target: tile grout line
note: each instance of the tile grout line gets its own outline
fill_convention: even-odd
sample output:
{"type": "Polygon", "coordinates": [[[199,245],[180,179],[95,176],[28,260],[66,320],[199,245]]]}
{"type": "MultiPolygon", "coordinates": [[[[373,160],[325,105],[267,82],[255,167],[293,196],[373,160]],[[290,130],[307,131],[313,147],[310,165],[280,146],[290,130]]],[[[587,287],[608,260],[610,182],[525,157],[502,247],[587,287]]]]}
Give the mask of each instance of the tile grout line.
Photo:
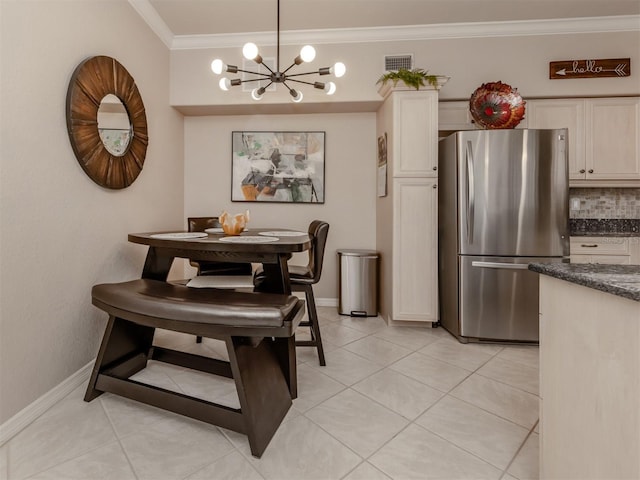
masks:
{"type": "MultiPolygon", "coordinates": [[[[26,479],[28,479],[57,467],[66,463],[72,461],[97,450],[109,444],[111,442],[106,442],[91,449],[84,451],[73,457],[64,459],[44,469],[30,474],[26,479]]],[[[6,467],[8,478],[11,478],[11,452],[11,446],[12,442],[21,432],[4,444],[7,448],[7,465],[6,467]]],[[[68,399],[75,391],[75,389],[53,405],[39,417],[25,428],[29,427],[45,416],[51,409],[68,399]]],[[[114,436],[117,438],[114,430],[114,436]]],[[[104,411],[101,404],[102,411],[104,411]]]]}
{"type": "Polygon", "coordinates": [[[134,476],[138,480],[139,480],[139,476],[124,446],[121,441],[121,439],[116,430],[115,425],[104,404],[102,401],[102,398],[97,398],[100,403],[101,407],[105,414],[120,447],[134,476]]]}
{"type": "Polygon", "coordinates": [[[537,397],[540,398],[540,397],[539,393],[535,393],[524,389],[502,380],[488,376],[479,372],[473,372],[480,376],[486,379],[502,384],[520,391],[537,397]]]}
{"type": "Polygon", "coordinates": [[[511,475],[508,471],[521,451],[523,450],[524,446],[534,432],[536,426],[539,422],[539,418],[531,428],[518,449],[515,453],[513,457],[505,469],[501,478],[508,474],[515,477],[515,475],[511,475]]]}

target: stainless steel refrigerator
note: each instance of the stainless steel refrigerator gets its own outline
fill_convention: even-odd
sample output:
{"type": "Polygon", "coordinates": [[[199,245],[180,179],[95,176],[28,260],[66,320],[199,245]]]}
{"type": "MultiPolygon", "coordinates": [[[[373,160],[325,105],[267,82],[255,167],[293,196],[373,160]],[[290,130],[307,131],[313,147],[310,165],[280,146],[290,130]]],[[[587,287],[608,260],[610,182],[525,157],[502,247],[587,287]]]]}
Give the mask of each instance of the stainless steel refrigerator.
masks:
{"type": "Polygon", "coordinates": [[[509,130],[485,130],[457,132],[439,141],[439,204],[438,208],[440,320],[442,326],[463,342],[484,341],[539,342],[538,302],[539,298],[538,275],[527,269],[529,262],[567,262],[569,257],[569,225],[567,129],[545,130],[513,129],[509,130]]]}

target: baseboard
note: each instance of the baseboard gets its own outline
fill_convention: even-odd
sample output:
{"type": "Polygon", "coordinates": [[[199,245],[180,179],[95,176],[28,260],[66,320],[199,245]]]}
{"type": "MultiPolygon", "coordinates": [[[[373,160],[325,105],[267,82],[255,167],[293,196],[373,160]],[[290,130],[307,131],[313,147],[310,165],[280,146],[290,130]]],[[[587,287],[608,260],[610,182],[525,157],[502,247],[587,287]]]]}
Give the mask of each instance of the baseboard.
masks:
{"type": "Polygon", "coordinates": [[[338,299],[336,298],[316,298],[316,305],[322,307],[338,307],[338,299]]]}
{"type": "Polygon", "coordinates": [[[38,418],[50,408],[65,397],[79,386],[88,381],[95,360],[93,360],[65,380],[12,417],[0,426],[0,446],[1,446],[38,418]]]}

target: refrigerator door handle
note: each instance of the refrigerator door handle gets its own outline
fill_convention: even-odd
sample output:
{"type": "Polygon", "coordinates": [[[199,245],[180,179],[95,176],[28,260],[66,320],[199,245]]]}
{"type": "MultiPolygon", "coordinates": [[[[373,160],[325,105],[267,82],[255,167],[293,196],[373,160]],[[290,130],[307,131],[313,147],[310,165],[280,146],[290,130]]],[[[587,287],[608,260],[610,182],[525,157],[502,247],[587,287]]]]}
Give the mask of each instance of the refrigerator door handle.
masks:
{"type": "Polygon", "coordinates": [[[472,261],[471,265],[474,267],[488,268],[503,269],[513,269],[528,270],[528,263],[523,264],[519,263],[508,263],[494,262],[476,261],[472,261]]]}
{"type": "Polygon", "coordinates": [[[467,141],[466,153],[467,175],[466,184],[467,182],[467,213],[466,217],[467,227],[467,237],[469,245],[473,243],[474,229],[474,213],[475,203],[474,180],[474,162],[472,145],[472,141],[467,141]]]}

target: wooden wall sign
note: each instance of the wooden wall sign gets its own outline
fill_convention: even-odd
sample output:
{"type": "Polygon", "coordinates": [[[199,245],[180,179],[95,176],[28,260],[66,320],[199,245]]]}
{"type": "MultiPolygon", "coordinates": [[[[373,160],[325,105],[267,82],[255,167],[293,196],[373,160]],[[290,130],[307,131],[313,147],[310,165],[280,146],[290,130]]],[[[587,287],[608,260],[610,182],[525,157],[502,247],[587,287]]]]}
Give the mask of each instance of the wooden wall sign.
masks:
{"type": "Polygon", "coordinates": [[[630,58],[624,58],[620,59],[606,59],[584,60],[577,60],[557,61],[549,63],[549,79],[583,78],[620,77],[630,76],[630,58]]]}

